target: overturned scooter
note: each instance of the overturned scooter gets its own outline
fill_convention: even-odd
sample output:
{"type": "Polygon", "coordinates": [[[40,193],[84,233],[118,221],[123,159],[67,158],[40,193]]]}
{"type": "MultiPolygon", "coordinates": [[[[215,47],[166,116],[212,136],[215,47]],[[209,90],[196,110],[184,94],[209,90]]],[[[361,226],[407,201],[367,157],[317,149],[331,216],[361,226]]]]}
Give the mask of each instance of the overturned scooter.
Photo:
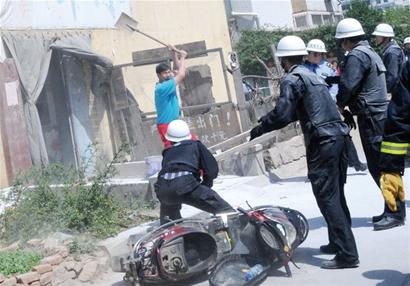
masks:
{"type": "Polygon", "coordinates": [[[208,217],[201,219],[180,219],[161,226],[146,235],[133,245],[133,250],[125,264],[126,272],[125,280],[131,281],[138,285],[160,284],[185,281],[195,277],[208,275],[210,285],[226,286],[231,285],[256,285],[266,277],[269,270],[276,265],[283,265],[288,276],[292,275],[288,264],[291,260],[294,250],[306,239],[308,232],[308,224],[306,218],[299,212],[292,209],[275,206],[260,206],[246,210],[238,207],[238,212],[208,217]],[[255,268],[260,270],[252,275],[244,273],[255,268]]]}

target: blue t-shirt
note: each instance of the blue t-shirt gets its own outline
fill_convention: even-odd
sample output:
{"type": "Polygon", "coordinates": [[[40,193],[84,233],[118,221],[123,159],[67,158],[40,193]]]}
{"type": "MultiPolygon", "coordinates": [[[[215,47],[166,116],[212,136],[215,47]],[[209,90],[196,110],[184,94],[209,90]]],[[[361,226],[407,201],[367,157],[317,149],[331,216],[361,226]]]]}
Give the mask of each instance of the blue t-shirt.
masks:
{"type": "Polygon", "coordinates": [[[173,78],[156,84],[155,91],[155,103],[157,114],[157,124],[161,124],[168,123],[179,118],[179,103],[178,98],[176,92],[176,83],[175,78],[173,78]]]}

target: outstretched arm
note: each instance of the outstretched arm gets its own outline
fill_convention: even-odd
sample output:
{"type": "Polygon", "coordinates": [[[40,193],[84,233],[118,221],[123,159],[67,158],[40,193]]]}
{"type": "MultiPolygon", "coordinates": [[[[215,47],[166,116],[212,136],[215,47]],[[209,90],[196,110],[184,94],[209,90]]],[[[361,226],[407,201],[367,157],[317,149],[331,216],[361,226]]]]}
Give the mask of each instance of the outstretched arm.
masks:
{"type": "Polygon", "coordinates": [[[176,82],[176,84],[179,84],[185,78],[186,72],[186,62],[187,52],[183,50],[179,50],[174,46],[169,44],[169,48],[172,52],[173,68],[173,70],[177,71],[175,78],[176,82]]]}

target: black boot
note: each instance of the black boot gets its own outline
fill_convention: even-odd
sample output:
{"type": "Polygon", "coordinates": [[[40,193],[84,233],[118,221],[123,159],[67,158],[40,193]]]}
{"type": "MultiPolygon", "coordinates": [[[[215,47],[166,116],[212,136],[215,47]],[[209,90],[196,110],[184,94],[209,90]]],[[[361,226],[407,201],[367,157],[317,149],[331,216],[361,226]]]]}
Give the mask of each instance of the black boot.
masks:
{"type": "Polygon", "coordinates": [[[333,244],[332,244],[328,243],[330,244],[320,246],[320,250],[322,253],[329,254],[336,254],[338,250],[336,246],[333,244]]]}
{"type": "Polygon", "coordinates": [[[328,269],[334,269],[351,268],[355,268],[359,266],[359,261],[356,257],[356,259],[343,259],[337,255],[331,260],[330,260],[322,262],[321,267],[321,268],[328,269]]]}
{"type": "Polygon", "coordinates": [[[399,207],[400,215],[401,219],[402,217],[403,223],[406,217],[406,205],[405,201],[397,201],[399,207]]]}
{"type": "Polygon", "coordinates": [[[367,170],[367,164],[365,163],[358,162],[361,163],[355,166],[354,167],[356,171],[363,171],[367,170]]]}
{"type": "Polygon", "coordinates": [[[372,222],[375,223],[383,219],[386,213],[386,210],[388,210],[388,208],[386,204],[384,206],[384,210],[382,214],[375,216],[372,217],[372,222]]]}
{"type": "Polygon", "coordinates": [[[381,230],[385,230],[399,226],[404,224],[404,220],[401,219],[396,217],[391,216],[387,214],[386,214],[384,218],[381,220],[375,223],[374,224],[374,230],[377,231],[381,230]]]}

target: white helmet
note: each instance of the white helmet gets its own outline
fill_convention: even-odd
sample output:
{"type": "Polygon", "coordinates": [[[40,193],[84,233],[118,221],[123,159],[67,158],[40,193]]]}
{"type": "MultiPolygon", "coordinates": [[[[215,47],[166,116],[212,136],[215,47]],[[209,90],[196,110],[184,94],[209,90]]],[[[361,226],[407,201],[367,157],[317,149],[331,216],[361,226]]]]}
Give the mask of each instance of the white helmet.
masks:
{"type": "Polygon", "coordinates": [[[347,18],[342,20],[338,23],[336,30],[335,38],[337,39],[341,39],[364,35],[365,33],[360,22],[355,19],[351,18],[347,18]]]}
{"type": "Polygon", "coordinates": [[[279,57],[297,56],[301,55],[305,55],[309,54],[307,53],[305,44],[301,38],[296,36],[290,35],[292,36],[286,36],[282,38],[279,42],[277,46],[277,50],[276,55],[279,57]]]}
{"type": "Polygon", "coordinates": [[[325,46],[324,42],[319,39],[313,39],[308,42],[306,50],[309,52],[314,52],[325,53],[327,52],[325,46]]]}
{"type": "Polygon", "coordinates": [[[410,42],[410,37],[406,37],[404,40],[403,44],[409,44],[410,42]]]}
{"type": "Polygon", "coordinates": [[[178,142],[191,139],[191,134],[188,126],[186,122],[182,120],[173,120],[168,126],[165,136],[166,139],[172,142],[178,142]]]}
{"type": "Polygon", "coordinates": [[[372,35],[377,36],[387,37],[390,38],[394,37],[394,32],[392,26],[388,24],[383,23],[378,25],[377,25],[372,35]]]}

